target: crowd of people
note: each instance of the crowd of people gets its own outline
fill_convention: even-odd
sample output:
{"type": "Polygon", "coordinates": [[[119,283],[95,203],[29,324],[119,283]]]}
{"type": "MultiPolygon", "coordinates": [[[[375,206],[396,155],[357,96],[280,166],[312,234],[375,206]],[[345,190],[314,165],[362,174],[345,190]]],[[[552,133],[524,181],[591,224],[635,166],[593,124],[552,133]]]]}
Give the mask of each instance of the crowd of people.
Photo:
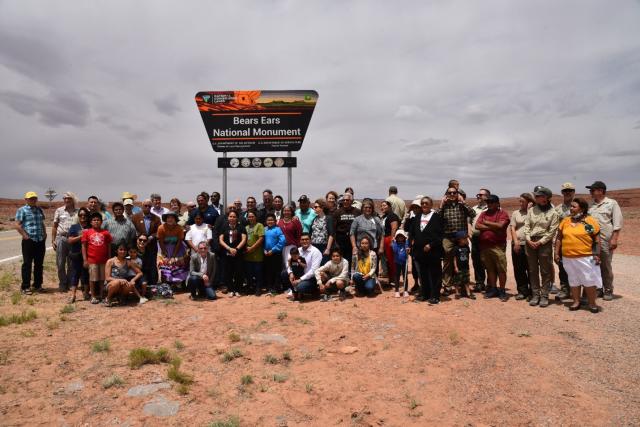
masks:
{"type": "MultiPolygon", "coordinates": [[[[511,262],[516,283],[515,300],[526,300],[530,306],[548,307],[551,292],[557,301],[570,300],[569,310],[578,310],[583,303],[594,313],[598,312],[596,297],[613,300],[613,272],[611,264],[622,226],[622,213],[616,201],[606,196],[607,186],[599,180],[588,186],[591,201],[575,197],[575,185],[568,183],[561,184],[562,204],[552,206],[552,191],[541,185],[519,196],[519,208],[510,214],[501,208],[499,197],[486,188],[479,189],[472,207],[457,180],[451,180],[438,207],[430,196],[418,196],[407,206],[394,185],[389,188],[389,197],[380,203],[378,212],[372,199],[355,200],[352,187],[339,194],[333,190],[312,202],[306,194],[299,197],[296,203],[284,203],[283,197],[264,189],[261,204],[251,195],[243,208],[240,198],[224,208],[220,203],[220,193],[201,193],[184,207],[176,197],[164,208],[161,196],[155,193],[136,206],[136,196],[125,191],[120,201],[111,204],[111,213],[96,195],[80,208],[76,195],[68,191],[63,197],[64,205],[54,211],[51,241],[56,254],[59,291],[71,291],[70,302],[76,302],[78,288],[90,303],[123,304],[130,298],[143,304],[153,297],[171,297],[177,290],[186,289],[192,298],[217,299],[219,291],[231,296],[286,293],[290,299],[317,298],[323,301],[375,295],[389,285],[397,299],[411,296],[435,306],[445,296],[475,299],[477,294],[507,302],[510,296],[506,291],[508,237],[511,242],[511,262]],[[554,285],[557,265],[559,289],[554,285]],[[413,276],[413,286],[409,287],[408,273],[413,276]]],[[[42,290],[46,234],[44,211],[37,206],[37,193],[25,193],[26,205],[16,211],[16,228],[22,237],[22,293],[42,290]]]]}

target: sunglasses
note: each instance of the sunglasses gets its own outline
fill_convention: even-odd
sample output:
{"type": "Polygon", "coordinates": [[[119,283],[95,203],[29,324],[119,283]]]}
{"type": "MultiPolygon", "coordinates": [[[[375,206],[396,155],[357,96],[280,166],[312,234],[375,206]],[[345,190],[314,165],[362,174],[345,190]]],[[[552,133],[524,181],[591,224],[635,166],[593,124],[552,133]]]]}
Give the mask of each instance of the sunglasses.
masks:
{"type": "Polygon", "coordinates": [[[454,195],[458,194],[458,192],[454,192],[456,191],[452,192],[446,192],[446,195],[454,195]]]}
{"type": "Polygon", "coordinates": [[[144,238],[138,238],[137,240],[140,242],[147,242],[148,239],[144,238]]]}

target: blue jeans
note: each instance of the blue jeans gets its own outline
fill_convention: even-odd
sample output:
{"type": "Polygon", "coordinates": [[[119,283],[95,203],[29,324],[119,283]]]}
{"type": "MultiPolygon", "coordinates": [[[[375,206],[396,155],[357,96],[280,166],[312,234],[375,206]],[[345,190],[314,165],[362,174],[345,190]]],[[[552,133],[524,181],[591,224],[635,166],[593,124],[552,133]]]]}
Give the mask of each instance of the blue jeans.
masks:
{"type": "MultiPolygon", "coordinates": [[[[295,291],[300,294],[309,294],[314,293],[318,290],[318,286],[315,277],[311,279],[303,280],[299,282],[295,291]]],[[[286,269],[284,269],[281,274],[282,283],[285,288],[293,288],[289,279],[289,277],[286,269]]]]}
{"type": "Polygon", "coordinates": [[[375,278],[369,278],[365,280],[363,274],[358,272],[353,274],[353,278],[357,291],[362,293],[366,293],[368,296],[372,296],[375,290],[376,282],[375,278]]]}
{"type": "Polygon", "coordinates": [[[262,289],[264,284],[263,275],[263,263],[259,262],[245,261],[245,274],[246,282],[249,287],[253,284],[256,292],[260,292],[262,289]]]}
{"type": "Polygon", "coordinates": [[[88,270],[84,268],[82,254],[71,254],[70,257],[72,262],[69,277],[69,282],[72,287],[77,287],[80,282],[81,282],[85,291],[88,289],[89,281],[89,275],[88,270]]]}
{"type": "Polygon", "coordinates": [[[210,286],[206,286],[202,277],[194,275],[190,275],[188,279],[188,285],[192,298],[196,298],[198,293],[201,296],[205,295],[207,299],[212,300],[216,300],[215,290],[210,286]]]}

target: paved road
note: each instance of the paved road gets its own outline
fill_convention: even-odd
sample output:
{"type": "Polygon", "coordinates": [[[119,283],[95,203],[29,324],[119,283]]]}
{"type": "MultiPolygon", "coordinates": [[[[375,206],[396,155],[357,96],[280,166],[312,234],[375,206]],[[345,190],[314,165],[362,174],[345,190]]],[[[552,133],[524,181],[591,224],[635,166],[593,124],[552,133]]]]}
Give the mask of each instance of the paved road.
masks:
{"type": "MultiPolygon", "coordinates": [[[[0,263],[16,260],[21,258],[21,245],[22,237],[14,230],[0,232],[0,263]]],[[[51,228],[48,228],[47,250],[51,250],[51,242],[50,238],[51,234],[51,228]]]]}

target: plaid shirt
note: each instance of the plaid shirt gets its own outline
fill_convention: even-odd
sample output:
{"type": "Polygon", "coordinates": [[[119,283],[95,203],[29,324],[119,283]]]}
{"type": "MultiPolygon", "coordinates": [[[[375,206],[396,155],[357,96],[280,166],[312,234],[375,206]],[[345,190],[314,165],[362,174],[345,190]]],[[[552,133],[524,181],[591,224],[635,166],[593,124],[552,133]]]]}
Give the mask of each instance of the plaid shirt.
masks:
{"type": "Polygon", "coordinates": [[[18,221],[31,240],[38,242],[45,240],[44,221],[45,217],[42,209],[36,206],[32,207],[25,205],[17,210],[15,219],[18,221]]]}
{"type": "Polygon", "coordinates": [[[463,203],[445,203],[440,212],[444,220],[444,232],[445,236],[451,236],[459,231],[463,231],[466,233],[468,230],[468,220],[474,218],[476,214],[472,208],[463,203]]]}

